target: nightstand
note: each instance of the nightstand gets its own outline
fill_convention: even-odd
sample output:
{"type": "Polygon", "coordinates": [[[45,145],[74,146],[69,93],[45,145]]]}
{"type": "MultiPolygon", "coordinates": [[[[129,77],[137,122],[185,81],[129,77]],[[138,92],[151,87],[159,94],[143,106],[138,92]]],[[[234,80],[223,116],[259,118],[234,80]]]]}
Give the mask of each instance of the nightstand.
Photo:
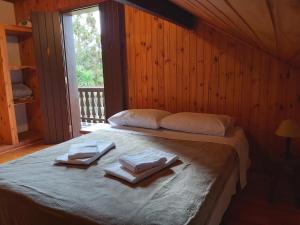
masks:
{"type": "Polygon", "coordinates": [[[276,190],[280,181],[280,177],[284,175],[291,177],[290,181],[293,189],[293,195],[298,208],[299,206],[300,208],[300,158],[295,156],[291,156],[290,158],[280,157],[282,158],[271,158],[270,160],[269,173],[270,178],[269,183],[269,201],[274,202],[276,198],[276,190]]]}

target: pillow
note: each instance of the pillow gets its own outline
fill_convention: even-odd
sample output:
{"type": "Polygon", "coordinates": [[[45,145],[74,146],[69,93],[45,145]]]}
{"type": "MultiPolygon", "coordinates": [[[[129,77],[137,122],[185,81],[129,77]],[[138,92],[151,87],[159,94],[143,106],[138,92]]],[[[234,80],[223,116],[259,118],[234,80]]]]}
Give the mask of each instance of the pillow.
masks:
{"type": "Polygon", "coordinates": [[[225,115],[208,114],[204,113],[181,112],[164,117],[161,121],[160,126],[164,128],[174,130],[193,133],[197,133],[218,136],[225,136],[226,130],[234,125],[234,121],[232,117],[225,115]]]}
{"type": "Polygon", "coordinates": [[[161,119],[166,116],[170,115],[171,113],[166,111],[153,109],[132,109],[128,110],[122,111],[112,116],[108,119],[108,122],[113,126],[129,126],[146,128],[153,129],[157,129],[160,127],[159,124],[161,119]]]}

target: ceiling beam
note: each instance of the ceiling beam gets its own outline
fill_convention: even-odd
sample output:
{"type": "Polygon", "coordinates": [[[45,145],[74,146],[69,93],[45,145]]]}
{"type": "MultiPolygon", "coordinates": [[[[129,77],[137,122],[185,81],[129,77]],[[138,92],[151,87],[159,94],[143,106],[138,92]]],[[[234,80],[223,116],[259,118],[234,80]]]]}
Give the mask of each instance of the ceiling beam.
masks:
{"type": "Polygon", "coordinates": [[[173,3],[168,0],[115,0],[123,4],[127,4],[135,7],[145,11],[151,14],[153,14],[159,17],[161,17],[171,22],[189,29],[193,29],[194,28],[196,23],[196,19],[192,14],[173,3]]]}

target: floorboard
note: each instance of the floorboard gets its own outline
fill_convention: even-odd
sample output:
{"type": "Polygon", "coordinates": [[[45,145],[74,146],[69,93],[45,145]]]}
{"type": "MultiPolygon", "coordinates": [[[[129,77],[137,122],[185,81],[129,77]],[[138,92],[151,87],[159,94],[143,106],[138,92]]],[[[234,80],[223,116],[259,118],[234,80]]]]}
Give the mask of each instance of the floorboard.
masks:
{"type": "Polygon", "coordinates": [[[290,186],[288,181],[283,179],[279,188],[278,189],[276,199],[274,203],[268,201],[269,186],[268,185],[268,176],[262,172],[250,172],[248,175],[248,184],[246,188],[237,195],[233,197],[232,201],[223,219],[222,225],[300,225],[300,208],[297,208],[292,195],[292,187],[290,186]]]}
{"type": "Polygon", "coordinates": [[[4,153],[0,153],[0,164],[13,160],[35,152],[46,148],[49,147],[50,147],[50,145],[42,144],[36,144],[31,146],[19,148],[14,149],[10,149],[10,150],[4,153]]]}

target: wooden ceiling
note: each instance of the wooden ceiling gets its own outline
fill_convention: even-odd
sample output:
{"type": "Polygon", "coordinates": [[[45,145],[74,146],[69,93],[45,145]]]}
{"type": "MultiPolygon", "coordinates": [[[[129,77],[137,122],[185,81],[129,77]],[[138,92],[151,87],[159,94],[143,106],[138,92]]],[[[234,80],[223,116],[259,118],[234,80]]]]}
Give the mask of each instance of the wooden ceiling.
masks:
{"type": "Polygon", "coordinates": [[[170,0],[174,3],[190,12],[205,21],[253,45],[255,45],[277,56],[283,60],[300,68],[300,0],[170,0]]]}

